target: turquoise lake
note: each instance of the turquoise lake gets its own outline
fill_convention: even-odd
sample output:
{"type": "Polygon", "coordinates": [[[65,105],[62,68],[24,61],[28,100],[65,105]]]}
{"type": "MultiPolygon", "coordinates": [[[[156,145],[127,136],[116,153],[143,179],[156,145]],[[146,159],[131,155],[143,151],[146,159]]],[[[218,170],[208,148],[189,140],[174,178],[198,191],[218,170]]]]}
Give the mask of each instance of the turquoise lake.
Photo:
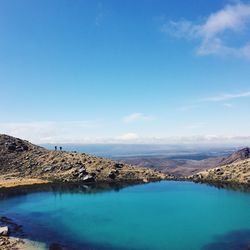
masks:
{"type": "Polygon", "coordinates": [[[61,191],[37,191],[6,198],[0,200],[0,215],[9,217],[19,224],[23,225],[24,232],[30,239],[45,242],[48,246],[52,243],[60,243],[66,249],[118,249],[125,250],[129,249],[142,250],[169,250],[224,249],[249,249],[250,245],[250,193],[218,188],[202,184],[187,182],[162,181],[162,182],[131,186],[126,188],[92,193],[75,191],[68,192],[61,191]]]}

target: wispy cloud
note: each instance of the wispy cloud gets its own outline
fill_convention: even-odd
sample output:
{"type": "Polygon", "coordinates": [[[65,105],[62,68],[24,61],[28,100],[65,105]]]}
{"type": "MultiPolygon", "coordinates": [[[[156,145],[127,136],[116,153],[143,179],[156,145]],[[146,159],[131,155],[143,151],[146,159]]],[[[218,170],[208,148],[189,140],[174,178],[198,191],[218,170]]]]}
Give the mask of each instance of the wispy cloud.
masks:
{"type": "Polygon", "coordinates": [[[223,94],[215,96],[213,96],[201,99],[200,101],[205,102],[203,101],[208,102],[215,102],[226,101],[228,100],[241,98],[250,97],[250,91],[246,91],[248,92],[235,93],[231,93],[223,94]]]}
{"type": "Polygon", "coordinates": [[[95,22],[96,26],[100,26],[103,20],[105,13],[104,15],[104,10],[103,5],[100,1],[97,5],[97,13],[95,18],[95,22]]]}
{"type": "Polygon", "coordinates": [[[140,136],[134,133],[129,133],[113,138],[105,139],[101,142],[106,143],[123,143],[128,144],[132,143],[141,144],[167,144],[165,145],[177,144],[186,145],[184,144],[192,145],[190,144],[197,145],[217,145],[215,144],[222,145],[241,145],[245,146],[250,144],[250,136],[246,135],[247,136],[233,135],[199,135],[183,136],[151,137],[146,137],[140,136]]]}
{"type": "MultiPolygon", "coordinates": [[[[168,22],[162,26],[161,31],[167,33],[176,37],[181,38],[196,40],[200,41],[200,45],[197,49],[197,54],[200,55],[227,55],[231,56],[242,57],[250,59],[250,41],[245,41],[240,47],[232,46],[228,45],[225,38],[225,34],[227,34],[230,32],[231,35],[238,34],[238,37],[243,35],[249,31],[250,15],[250,4],[246,3],[246,4],[239,2],[240,3],[228,5],[224,8],[216,12],[209,15],[203,22],[197,23],[185,20],[177,21],[172,21],[168,22]]],[[[232,40],[235,37],[231,36],[232,40]]]]}
{"type": "Polygon", "coordinates": [[[193,104],[191,104],[179,107],[178,110],[185,112],[202,107],[202,103],[211,102],[220,102],[220,105],[225,107],[228,108],[232,108],[234,105],[231,103],[225,102],[235,99],[246,98],[250,97],[250,91],[244,91],[246,92],[232,93],[226,93],[218,95],[211,96],[199,99],[193,102],[193,104]]]}
{"type": "Polygon", "coordinates": [[[125,116],[122,120],[124,121],[122,122],[129,123],[130,123],[142,121],[149,121],[153,119],[153,117],[149,115],[146,115],[142,113],[132,113],[132,114],[125,116]]]}

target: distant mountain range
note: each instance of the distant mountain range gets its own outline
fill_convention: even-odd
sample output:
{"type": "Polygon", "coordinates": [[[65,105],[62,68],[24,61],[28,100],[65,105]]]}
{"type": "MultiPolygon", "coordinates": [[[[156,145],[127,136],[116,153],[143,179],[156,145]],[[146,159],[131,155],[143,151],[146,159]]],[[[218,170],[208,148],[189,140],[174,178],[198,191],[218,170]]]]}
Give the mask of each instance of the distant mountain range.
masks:
{"type": "Polygon", "coordinates": [[[205,159],[201,160],[177,159],[171,159],[164,157],[153,157],[155,156],[149,157],[142,156],[124,157],[119,157],[115,158],[125,163],[131,164],[133,165],[142,166],[154,169],[159,171],[177,176],[187,176],[192,175],[201,171],[219,166],[223,166],[229,164],[234,163],[238,161],[243,160],[250,158],[250,148],[244,148],[226,156],[212,157],[205,159]]]}

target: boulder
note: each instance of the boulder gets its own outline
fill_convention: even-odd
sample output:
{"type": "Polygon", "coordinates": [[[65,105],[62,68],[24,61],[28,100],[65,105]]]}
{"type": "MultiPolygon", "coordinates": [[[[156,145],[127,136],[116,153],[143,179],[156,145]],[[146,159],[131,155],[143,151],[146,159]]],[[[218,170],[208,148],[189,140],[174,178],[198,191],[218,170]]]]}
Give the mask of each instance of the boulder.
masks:
{"type": "Polygon", "coordinates": [[[9,232],[9,228],[6,226],[2,227],[0,227],[0,236],[8,236],[9,232]]]}
{"type": "Polygon", "coordinates": [[[96,177],[97,173],[96,175],[96,172],[93,172],[89,174],[92,175],[94,177],[96,177]]]}
{"type": "Polygon", "coordinates": [[[17,148],[16,146],[16,152],[23,152],[24,151],[23,147],[18,146],[17,148]]]}
{"type": "Polygon", "coordinates": [[[28,150],[28,146],[26,144],[18,142],[16,145],[16,142],[6,142],[5,144],[5,148],[10,151],[22,152],[23,151],[28,150]]]}
{"type": "Polygon", "coordinates": [[[79,173],[78,178],[81,178],[85,175],[83,173],[79,173]]]}
{"type": "Polygon", "coordinates": [[[62,168],[64,170],[68,170],[72,169],[72,165],[63,165],[62,168]]]}
{"type": "Polygon", "coordinates": [[[85,167],[81,166],[83,167],[79,167],[81,168],[77,171],[80,173],[86,173],[86,171],[85,167]]]}
{"type": "Polygon", "coordinates": [[[114,179],[116,178],[116,174],[114,172],[110,172],[109,174],[109,178],[114,179]]]}
{"type": "Polygon", "coordinates": [[[23,150],[26,150],[24,151],[28,150],[28,146],[24,144],[25,145],[22,145],[23,150]]]}
{"type": "Polygon", "coordinates": [[[116,177],[119,173],[119,171],[114,169],[110,171],[108,177],[112,179],[115,179],[116,177]]]}
{"type": "Polygon", "coordinates": [[[82,179],[82,181],[87,182],[94,182],[95,180],[94,176],[93,176],[89,174],[85,175],[82,179]]]}
{"type": "Polygon", "coordinates": [[[115,165],[115,168],[121,168],[125,165],[121,163],[115,163],[114,167],[115,165]]]}
{"type": "Polygon", "coordinates": [[[9,143],[5,143],[5,147],[10,151],[12,151],[16,150],[16,144],[15,143],[11,143],[7,142],[9,143]]]}
{"type": "Polygon", "coordinates": [[[52,166],[48,166],[48,167],[43,168],[43,172],[47,172],[52,170],[54,168],[52,166]]]}

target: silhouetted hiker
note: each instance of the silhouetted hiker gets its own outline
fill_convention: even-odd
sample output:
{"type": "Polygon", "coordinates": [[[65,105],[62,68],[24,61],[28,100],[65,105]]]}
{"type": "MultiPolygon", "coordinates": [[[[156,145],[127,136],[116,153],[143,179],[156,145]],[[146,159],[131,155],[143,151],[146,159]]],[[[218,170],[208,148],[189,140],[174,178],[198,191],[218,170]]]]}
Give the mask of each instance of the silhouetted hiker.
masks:
{"type": "Polygon", "coordinates": [[[61,146],[59,147],[60,151],[62,151],[62,147],[61,146]]]}
{"type": "Polygon", "coordinates": [[[55,151],[57,151],[57,146],[55,146],[55,151]]]}

